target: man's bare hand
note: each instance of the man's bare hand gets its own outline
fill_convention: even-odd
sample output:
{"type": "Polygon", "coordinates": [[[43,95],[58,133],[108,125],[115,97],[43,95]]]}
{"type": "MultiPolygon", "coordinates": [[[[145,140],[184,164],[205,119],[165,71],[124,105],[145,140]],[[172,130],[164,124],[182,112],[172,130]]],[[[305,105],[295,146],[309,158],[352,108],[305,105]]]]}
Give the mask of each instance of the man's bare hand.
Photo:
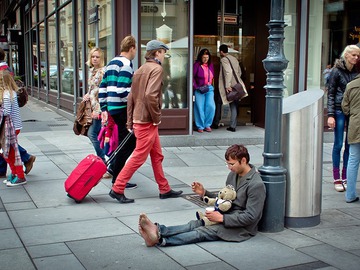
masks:
{"type": "Polygon", "coordinates": [[[192,191],[198,194],[199,196],[203,197],[205,194],[205,190],[202,184],[198,182],[194,181],[191,185],[192,189],[192,191]]]}
{"type": "Polygon", "coordinates": [[[205,215],[209,220],[213,222],[217,222],[222,223],[223,221],[223,214],[219,213],[221,212],[215,211],[207,211],[206,210],[205,215]]]}

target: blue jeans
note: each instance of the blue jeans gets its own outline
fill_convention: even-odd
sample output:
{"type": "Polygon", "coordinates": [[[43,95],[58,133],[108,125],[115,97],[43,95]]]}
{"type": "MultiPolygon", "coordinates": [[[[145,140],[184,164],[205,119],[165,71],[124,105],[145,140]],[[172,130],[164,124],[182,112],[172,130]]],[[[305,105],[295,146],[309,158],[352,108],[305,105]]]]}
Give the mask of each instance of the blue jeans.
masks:
{"type": "Polygon", "coordinates": [[[195,91],[194,113],[194,115],[195,123],[198,129],[202,129],[210,127],[212,124],[215,113],[214,89],[212,85],[209,85],[210,90],[206,93],[201,95],[200,91],[196,90],[195,91]]]}
{"type": "Polygon", "coordinates": [[[347,202],[355,199],[357,197],[356,188],[356,184],[358,175],[358,171],[360,159],[360,143],[355,143],[357,144],[351,144],[349,153],[350,152],[347,169],[347,187],[345,197],[347,202]]]}
{"type": "MultiPolygon", "coordinates": [[[[30,157],[30,156],[24,148],[19,145],[18,146],[22,162],[25,163],[27,163],[30,157]]],[[[6,174],[7,170],[7,164],[4,158],[0,154],[0,174],[2,175],[6,174]]]]}
{"type": "Polygon", "coordinates": [[[346,131],[345,142],[345,149],[343,155],[343,168],[347,168],[348,161],[349,157],[349,146],[347,138],[348,117],[344,115],[342,111],[336,109],[335,116],[334,143],[333,147],[332,156],[333,168],[340,168],[340,160],[341,150],[343,145],[344,139],[344,131],[346,131]],[[345,129],[345,125],[346,123],[346,127],[345,129]]]}
{"type": "Polygon", "coordinates": [[[92,123],[89,128],[88,131],[87,135],[92,143],[98,157],[99,156],[105,163],[105,155],[103,150],[100,146],[100,143],[98,139],[98,135],[101,129],[101,119],[93,119],[92,123]]]}
{"type": "Polygon", "coordinates": [[[215,241],[221,239],[217,235],[216,230],[213,230],[208,227],[203,226],[201,220],[193,220],[188,223],[183,225],[173,226],[166,227],[168,226],[158,224],[160,239],[162,239],[161,246],[172,246],[188,244],[200,242],[205,241],[215,241]]]}

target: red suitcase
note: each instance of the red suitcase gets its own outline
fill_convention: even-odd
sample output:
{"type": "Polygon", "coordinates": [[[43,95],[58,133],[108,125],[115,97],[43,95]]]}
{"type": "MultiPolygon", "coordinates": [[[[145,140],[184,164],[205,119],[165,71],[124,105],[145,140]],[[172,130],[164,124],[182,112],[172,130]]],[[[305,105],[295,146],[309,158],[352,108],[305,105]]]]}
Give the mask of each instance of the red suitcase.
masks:
{"type": "Polygon", "coordinates": [[[103,176],[107,170],[108,165],[116,155],[122,148],[128,140],[133,134],[129,133],[120,144],[107,161],[105,165],[101,158],[95,155],[91,154],[85,157],[76,167],[71,173],[66,180],[64,184],[66,193],[67,192],[67,196],[75,200],[76,203],[80,203],[86,196],[91,190],[94,187],[100,182],[103,176]]]}
{"type": "Polygon", "coordinates": [[[83,159],[71,173],[65,182],[65,189],[69,197],[73,199],[78,203],[80,203],[90,191],[93,187],[97,185],[107,170],[107,167],[100,157],[90,154],[83,159]]]}

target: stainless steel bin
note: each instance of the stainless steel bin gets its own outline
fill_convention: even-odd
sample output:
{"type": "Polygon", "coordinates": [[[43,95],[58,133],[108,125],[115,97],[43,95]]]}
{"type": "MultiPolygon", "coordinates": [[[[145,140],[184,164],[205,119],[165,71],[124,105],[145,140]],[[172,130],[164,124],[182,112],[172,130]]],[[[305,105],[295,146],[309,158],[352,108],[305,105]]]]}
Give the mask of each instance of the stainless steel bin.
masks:
{"type": "Polygon", "coordinates": [[[309,90],[298,93],[283,99],[283,112],[282,147],[283,153],[282,166],[287,169],[286,182],[285,221],[285,226],[290,227],[309,227],[318,225],[320,220],[322,193],[322,174],[323,152],[323,109],[324,104],[323,100],[324,92],[320,90],[309,90]]]}

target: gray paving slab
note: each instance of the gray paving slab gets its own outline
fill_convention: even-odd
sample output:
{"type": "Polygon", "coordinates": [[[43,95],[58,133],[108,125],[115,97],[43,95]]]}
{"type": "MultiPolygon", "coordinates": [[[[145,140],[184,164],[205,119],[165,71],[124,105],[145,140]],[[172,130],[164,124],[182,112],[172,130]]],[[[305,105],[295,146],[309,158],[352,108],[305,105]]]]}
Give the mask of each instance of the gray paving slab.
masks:
{"type": "Polygon", "coordinates": [[[55,207],[63,205],[68,205],[72,203],[66,195],[64,184],[65,177],[61,180],[46,180],[44,179],[40,181],[34,181],[30,183],[31,180],[29,180],[29,184],[25,187],[28,193],[37,207],[55,207]]]}
{"type": "Polygon", "coordinates": [[[144,245],[141,237],[136,234],[129,235],[126,235],[77,241],[66,242],[71,250],[86,269],[92,270],[105,269],[147,269],[162,269],[166,270],[171,269],[186,269],[169,257],[157,248],[149,248],[144,245]]]}
{"type": "Polygon", "coordinates": [[[360,226],[357,225],[355,226],[344,225],[343,227],[328,228],[326,229],[319,227],[298,230],[299,232],[318,240],[322,242],[338,248],[346,251],[354,249],[360,249],[360,241],[353,235],[360,235],[360,226]]]}
{"type": "Polygon", "coordinates": [[[83,203],[85,204],[78,204],[67,206],[60,206],[55,208],[51,207],[41,208],[26,210],[13,211],[9,212],[10,216],[15,228],[27,226],[33,226],[55,224],[66,222],[70,222],[94,219],[111,218],[111,214],[103,208],[98,205],[83,203]]]}
{"type": "Polygon", "coordinates": [[[27,247],[27,250],[32,258],[37,259],[35,258],[48,257],[62,255],[72,254],[72,253],[65,243],[57,243],[53,244],[49,244],[43,245],[31,246],[27,247]]]}
{"type": "Polygon", "coordinates": [[[183,266],[187,268],[191,266],[198,266],[204,264],[211,263],[215,263],[220,261],[217,255],[215,250],[213,255],[206,251],[197,245],[195,244],[190,244],[190,245],[174,247],[161,247],[161,250],[171,258],[183,266]]]}
{"type": "Polygon", "coordinates": [[[277,233],[262,233],[260,232],[259,234],[283,244],[294,249],[297,249],[303,247],[322,244],[322,242],[313,238],[290,229],[286,229],[282,231],[277,233]]]}
{"type": "Polygon", "coordinates": [[[26,186],[11,187],[7,187],[2,183],[0,183],[0,194],[3,204],[6,205],[7,203],[20,202],[31,202],[31,198],[26,191],[24,187],[26,186]]]}
{"type": "Polygon", "coordinates": [[[81,240],[85,239],[126,234],[133,233],[132,231],[115,218],[104,218],[106,219],[91,220],[48,225],[25,227],[18,228],[17,230],[25,246],[56,243],[74,240],[81,240]]]}
{"type": "Polygon", "coordinates": [[[12,224],[9,218],[7,213],[5,212],[0,212],[0,230],[5,229],[13,228],[12,224]]]}
{"type": "Polygon", "coordinates": [[[31,270],[36,269],[24,248],[20,247],[22,248],[14,248],[6,250],[0,250],[0,254],[1,270],[31,270]]]}
{"type": "Polygon", "coordinates": [[[11,249],[16,248],[23,247],[23,246],[16,232],[13,228],[8,228],[10,229],[1,229],[0,232],[0,250],[7,249],[11,249]]]}
{"type": "Polygon", "coordinates": [[[69,254],[65,255],[61,255],[34,259],[34,262],[38,270],[49,270],[47,269],[58,270],[70,269],[73,270],[82,270],[86,269],[78,260],[73,254],[69,254]]]}
{"type": "Polygon", "coordinates": [[[35,209],[36,207],[36,205],[31,201],[29,202],[23,202],[9,203],[5,204],[6,209],[7,211],[20,210],[31,209],[35,209]]]}
{"type": "Polygon", "coordinates": [[[225,270],[233,270],[237,269],[231,266],[225,262],[221,261],[218,262],[214,262],[201,264],[197,265],[189,266],[186,268],[189,270],[202,270],[206,269],[207,270],[220,270],[218,269],[225,270]]]}
{"type": "Polygon", "coordinates": [[[360,258],[342,250],[343,249],[337,248],[333,245],[329,245],[323,244],[324,245],[319,245],[302,248],[298,250],[309,255],[337,268],[337,269],[350,270],[358,270],[360,265],[360,258]]]}
{"type": "Polygon", "coordinates": [[[238,269],[273,269],[317,261],[312,257],[307,255],[261,235],[258,235],[244,242],[239,243],[219,242],[209,242],[199,243],[198,245],[209,252],[215,254],[221,260],[238,269]]]}

